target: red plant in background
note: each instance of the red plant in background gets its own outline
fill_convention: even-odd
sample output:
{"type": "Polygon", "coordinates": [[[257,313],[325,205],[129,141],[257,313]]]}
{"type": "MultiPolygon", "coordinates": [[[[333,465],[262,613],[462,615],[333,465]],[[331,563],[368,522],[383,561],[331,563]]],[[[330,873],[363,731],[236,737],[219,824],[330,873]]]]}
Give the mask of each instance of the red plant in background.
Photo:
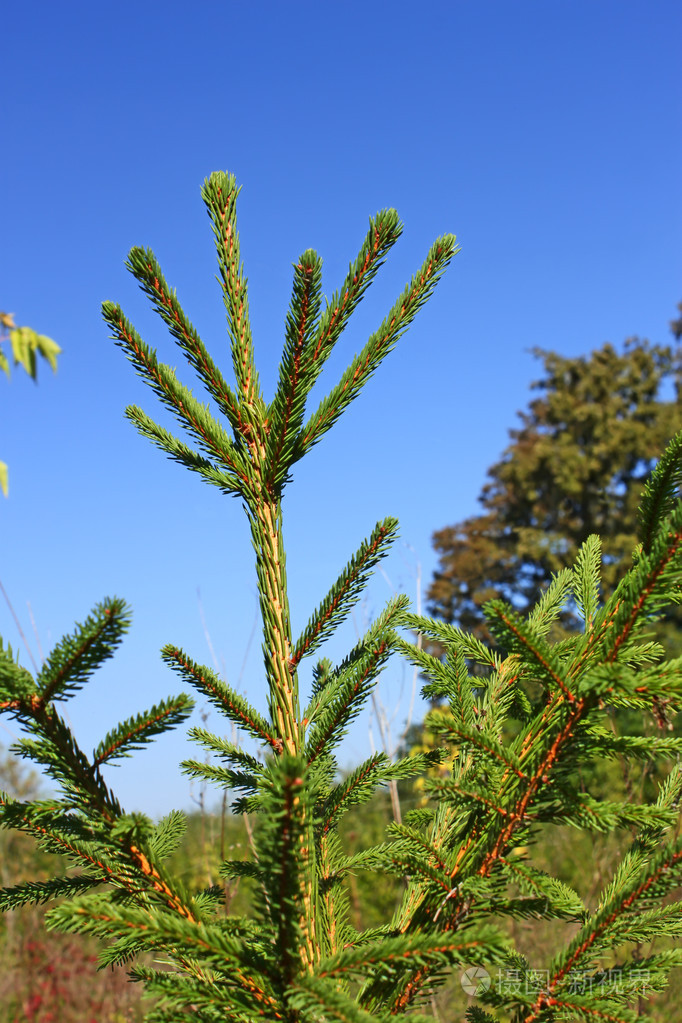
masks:
{"type": "Polygon", "coordinates": [[[138,1023],[142,1018],[139,987],[129,984],[125,970],[118,968],[97,972],[95,968],[97,960],[91,944],[75,936],[54,934],[42,931],[40,917],[38,913],[14,918],[18,927],[14,928],[5,945],[5,967],[0,984],[0,1017],[11,1023],[124,1023],[138,1023]]]}

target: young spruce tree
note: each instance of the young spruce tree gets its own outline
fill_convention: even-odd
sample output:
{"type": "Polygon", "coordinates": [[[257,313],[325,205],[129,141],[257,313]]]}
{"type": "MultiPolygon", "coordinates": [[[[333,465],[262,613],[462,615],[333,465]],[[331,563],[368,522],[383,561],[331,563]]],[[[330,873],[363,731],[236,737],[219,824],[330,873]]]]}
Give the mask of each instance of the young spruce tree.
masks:
{"type": "Polygon", "coordinates": [[[650,712],[662,721],[676,709],[682,690],[682,661],[665,661],[662,649],[647,638],[647,624],[681,593],[682,510],[675,497],[682,473],[682,434],[674,439],[643,496],[635,563],[605,606],[599,607],[599,540],[593,536],[583,545],[575,569],[562,571],[527,618],[497,600],[485,612],[504,655],[452,626],[408,614],[405,598],[394,599],[340,664],[317,660],[307,704],[302,709],[297,672],[348,615],[372,569],[396,536],[396,520],[381,521],[355,553],[296,639],[291,634],[282,529],[282,498],[294,464],[330,429],[413,319],[457,250],[452,235],[439,239],[388,315],[317,409],[307,414],[306,399],[339,337],[402,228],[394,210],[377,214],[340,290],[322,303],[320,257],[308,249],[296,264],[278,383],[272,402],[265,403],[256,372],[235,212],[238,190],[233,177],[217,172],[202,189],[217,245],[236,387],[228,385],[169,287],[151,251],[133,248],[128,265],[224,417],[218,421],[142,340],[116,304],[104,303],[104,316],[120,346],[195,443],[189,447],[135,406],[126,413],[135,426],[166,453],[227,494],[241,496],[251,527],[260,600],[267,707],[259,711],[208,668],[171,643],[162,650],[167,665],[263,747],[261,759],[206,729],[192,728],[192,736],[215,760],[186,762],[187,773],[239,791],[237,807],[255,817],[255,858],[222,863],[224,879],[250,878],[255,896],[248,917],[224,915],[221,888],[188,891],[165,866],[184,829],[184,815],[175,811],[158,824],[123,810],[100,770],[188,717],[192,704],[188,695],[175,696],[114,727],[88,756],[57,710],[114,651],[130,622],[124,602],[109,598],[57,646],[34,678],[6,649],[0,657],[0,706],[27,730],[15,751],[46,769],[59,788],[55,798],[22,801],[0,796],[0,821],[34,836],[44,849],[68,857],[75,870],[46,882],[28,882],[0,892],[2,908],[57,899],[47,926],[96,935],[103,941],[102,964],[126,962],[155,998],[149,1021],[203,1020],[368,1023],[406,1013],[418,1021],[432,988],[453,969],[497,970],[504,983],[485,985],[466,1013],[469,1021],[635,1020],[634,1001],[663,985],[680,952],[668,947],[642,961],[628,958],[627,945],[663,934],[675,940],[682,930],[680,904],[666,898],[681,881],[682,843],[676,836],[682,776],[675,766],[653,806],[600,802],[576,787],[576,770],[587,758],[679,756],[679,739],[614,736],[608,727],[609,710],[624,705],[650,712]],[[377,753],[340,780],[334,750],[370,693],[382,666],[399,649],[427,675],[426,693],[446,701],[429,725],[458,750],[452,775],[431,782],[432,803],[389,828],[385,843],[350,856],[341,847],[337,826],[348,809],[369,800],[380,784],[424,773],[446,755],[440,748],[394,762],[377,753]],[[532,839],[547,821],[603,831],[623,826],[637,831],[630,850],[592,910],[567,886],[532,866],[532,839]],[[402,903],[381,928],[359,931],[349,924],[345,877],[361,868],[404,878],[402,903]],[[542,972],[513,952],[496,922],[506,915],[574,921],[574,937],[542,972]],[[570,599],[585,621],[583,631],[553,646],[546,639],[549,625],[570,599]],[[440,661],[397,635],[405,625],[443,643],[448,655],[440,661]],[[486,678],[469,672],[478,661],[490,669],[486,678]],[[151,968],[135,961],[146,951],[155,957],[151,968]]]}

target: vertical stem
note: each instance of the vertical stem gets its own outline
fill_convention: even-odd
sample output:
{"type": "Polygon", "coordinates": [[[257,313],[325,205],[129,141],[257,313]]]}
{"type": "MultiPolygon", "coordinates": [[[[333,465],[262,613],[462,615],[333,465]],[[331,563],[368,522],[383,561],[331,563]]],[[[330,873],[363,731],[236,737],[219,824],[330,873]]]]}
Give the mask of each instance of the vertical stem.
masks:
{"type": "Polygon", "coordinates": [[[301,957],[308,972],[312,972],[315,963],[319,961],[322,955],[321,940],[322,934],[317,931],[320,926],[318,909],[319,901],[318,878],[318,866],[316,862],[316,853],[312,822],[310,811],[306,810],[306,817],[305,839],[301,849],[301,855],[306,867],[303,881],[302,904],[302,911],[300,923],[303,940],[301,951],[301,957]]]}
{"type": "MultiPolygon", "coordinates": [[[[317,957],[334,955],[339,949],[338,904],[340,897],[334,886],[330,886],[319,899],[320,905],[323,911],[325,948],[319,947],[317,957]]],[[[330,854],[329,841],[327,834],[320,837],[319,852],[319,873],[323,876],[327,876],[331,873],[332,865],[332,858],[330,854]]]]}
{"type": "MultiPolygon", "coordinates": [[[[263,628],[263,652],[269,688],[269,707],[272,721],[282,744],[282,752],[300,757],[304,740],[304,730],[301,726],[297,674],[290,666],[292,642],[282,524],[281,499],[264,499],[251,508],[251,531],[256,554],[259,596],[263,628]]],[[[300,919],[302,946],[299,951],[305,969],[310,971],[320,955],[317,914],[317,888],[314,839],[311,820],[305,820],[305,840],[299,852],[303,861],[300,919]]],[[[297,814],[304,815],[310,812],[297,795],[291,807],[297,814]]]]}
{"type": "Polygon", "coordinates": [[[284,751],[295,754],[300,750],[299,721],[300,715],[296,672],[289,669],[292,643],[290,617],[286,577],[285,555],[283,545],[281,499],[264,500],[251,510],[250,518],[252,537],[256,553],[256,562],[259,585],[259,599],[263,624],[263,652],[269,688],[269,706],[272,720],[276,727],[284,751]]]}

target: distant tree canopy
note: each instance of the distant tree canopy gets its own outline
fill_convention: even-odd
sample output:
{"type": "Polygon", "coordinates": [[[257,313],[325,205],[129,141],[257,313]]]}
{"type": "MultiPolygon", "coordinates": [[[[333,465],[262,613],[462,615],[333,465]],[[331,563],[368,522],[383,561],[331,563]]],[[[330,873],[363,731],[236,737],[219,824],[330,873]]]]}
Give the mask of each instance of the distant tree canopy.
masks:
{"type": "MultiPolygon", "coordinates": [[[[483,513],[435,532],[432,541],[441,558],[428,591],[429,612],[490,640],[481,611],[484,602],[500,596],[522,610],[534,603],[555,572],[574,562],[579,545],[593,532],[601,536],[604,550],[605,590],[610,592],[636,542],[635,519],[644,481],[672,435],[682,427],[682,357],[676,346],[664,346],[635,338],[627,340],[620,352],[608,343],[588,356],[569,358],[538,348],[533,351],[544,367],[543,377],[531,385],[538,395],[520,415],[521,427],[509,431],[511,443],[490,471],[479,498],[483,513]]],[[[677,341],[682,333],[682,318],[669,324],[677,341]]]]}

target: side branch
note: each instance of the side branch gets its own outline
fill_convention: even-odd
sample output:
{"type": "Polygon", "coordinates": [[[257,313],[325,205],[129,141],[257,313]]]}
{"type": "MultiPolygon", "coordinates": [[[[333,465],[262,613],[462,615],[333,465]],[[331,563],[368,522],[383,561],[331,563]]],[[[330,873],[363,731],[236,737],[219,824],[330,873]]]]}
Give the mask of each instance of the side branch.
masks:
{"type": "Polygon", "coordinates": [[[138,281],[142,289],[146,293],[202,380],[235,431],[240,432],[243,424],[238,400],[218,370],[197,332],[185,315],[174,290],[170,288],[152,251],[137,247],[132,249],[126,265],[138,281]]]}

